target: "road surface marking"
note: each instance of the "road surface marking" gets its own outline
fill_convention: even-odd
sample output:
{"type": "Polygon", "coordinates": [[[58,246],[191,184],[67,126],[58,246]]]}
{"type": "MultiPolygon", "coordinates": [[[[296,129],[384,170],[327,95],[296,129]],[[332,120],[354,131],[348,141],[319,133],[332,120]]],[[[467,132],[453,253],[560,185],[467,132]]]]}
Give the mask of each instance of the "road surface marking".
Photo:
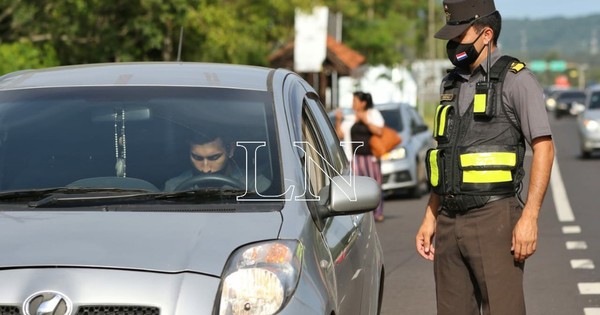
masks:
{"type": "Polygon", "coordinates": [[[567,195],[566,191],[559,168],[558,161],[555,156],[553,164],[551,176],[550,180],[552,193],[555,206],[559,221],[562,222],[571,222],[575,221],[574,215],[570,204],[567,195]]]}
{"type": "Polygon", "coordinates": [[[569,250],[583,250],[587,249],[587,243],[584,241],[567,241],[566,244],[566,248],[569,250]]]}
{"type": "Polygon", "coordinates": [[[572,269],[595,269],[595,266],[593,261],[589,259],[574,259],[570,261],[572,269]]]}
{"type": "Polygon", "coordinates": [[[579,234],[581,233],[581,229],[580,226],[576,225],[572,225],[570,226],[563,226],[562,229],[563,234],[579,234]]]}
{"type": "Polygon", "coordinates": [[[584,308],[584,314],[587,315],[600,315],[600,308],[584,308]]]}
{"type": "Polygon", "coordinates": [[[592,295],[593,294],[600,294],[600,282],[595,282],[591,283],[578,283],[578,286],[580,294],[592,295]]]}

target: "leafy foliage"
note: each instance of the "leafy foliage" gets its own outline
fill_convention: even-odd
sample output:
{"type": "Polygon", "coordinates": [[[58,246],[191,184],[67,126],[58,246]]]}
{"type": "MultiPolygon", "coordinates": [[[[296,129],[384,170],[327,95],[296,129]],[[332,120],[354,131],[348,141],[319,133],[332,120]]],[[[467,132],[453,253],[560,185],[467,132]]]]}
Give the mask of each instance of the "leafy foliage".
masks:
{"type": "Polygon", "coordinates": [[[393,64],[401,62],[407,55],[414,57],[424,50],[423,44],[424,32],[422,16],[426,9],[427,0],[387,0],[383,1],[365,0],[258,0],[75,0],[1,0],[0,8],[0,37],[4,60],[14,60],[15,67],[24,68],[53,64],[68,64],[125,61],[171,61],[177,58],[180,32],[183,28],[182,60],[267,65],[267,58],[276,49],[293,39],[295,9],[308,10],[316,5],[326,5],[334,12],[342,12],[344,42],[354,49],[366,55],[371,64],[393,64]],[[31,63],[20,63],[15,60],[27,55],[31,63]],[[32,60],[36,54],[44,55],[44,60],[32,60]],[[32,51],[24,54],[19,50],[28,48],[32,51]]]}

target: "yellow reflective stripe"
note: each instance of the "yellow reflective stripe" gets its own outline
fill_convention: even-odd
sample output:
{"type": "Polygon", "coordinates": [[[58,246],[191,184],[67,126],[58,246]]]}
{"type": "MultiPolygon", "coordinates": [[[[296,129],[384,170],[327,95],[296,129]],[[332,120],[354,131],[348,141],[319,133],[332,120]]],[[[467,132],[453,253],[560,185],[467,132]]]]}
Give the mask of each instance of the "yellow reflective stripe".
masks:
{"type": "Polygon", "coordinates": [[[486,152],[484,153],[472,153],[462,154],[460,157],[461,165],[462,167],[479,166],[488,166],[492,165],[507,166],[511,166],[511,167],[516,165],[516,154],[511,152],[486,152]]]}
{"type": "Polygon", "coordinates": [[[506,170],[490,170],[486,171],[476,170],[468,170],[463,172],[463,183],[489,183],[508,182],[512,181],[512,175],[510,171],[506,170]]]}
{"type": "Polygon", "coordinates": [[[434,133],[434,137],[436,137],[438,132],[439,118],[439,114],[441,110],[444,106],[445,105],[438,105],[436,109],[436,112],[434,118],[434,129],[433,127],[434,133]]]}
{"type": "Polygon", "coordinates": [[[477,113],[485,113],[486,109],[486,105],[487,95],[485,94],[476,94],[474,98],[474,112],[477,113]]]}
{"type": "Polygon", "coordinates": [[[447,116],[447,112],[450,108],[452,106],[448,105],[442,111],[440,118],[439,130],[438,134],[439,136],[443,136],[445,132],[446,120],[447,116]]]}
{"type": "Polygon", "coordinates": [[[439,184],[439,171],[437,157],[438,150],[432,150],[429,152],[429,156],[430,178],[430,182],[433,187],[437,187],[439,184]]]}

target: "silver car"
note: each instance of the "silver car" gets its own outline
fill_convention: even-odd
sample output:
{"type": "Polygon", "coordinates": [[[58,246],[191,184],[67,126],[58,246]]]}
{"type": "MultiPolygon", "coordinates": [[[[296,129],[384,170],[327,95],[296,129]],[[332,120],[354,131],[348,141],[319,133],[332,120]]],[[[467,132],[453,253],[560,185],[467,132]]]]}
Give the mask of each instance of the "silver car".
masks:
{"type": "Polygon", "coordinates": [[[381,192],[376,182],[366,177],[352,176],[348,162],[314,90],[298,76],[289,71],[246,66],[191,63],[120,63],[63,67],[14,73],[0,77],[0,280],[0,314],[135,314],[188,315],[209,314],[379,314],[383,291],[384,269],[381,245],[370,212],[378,204],[381,192]],[[223,152],[203,154],[192,151],[192,135],[218,134],[223,152]],[[208,165],[224,159],[244,177],[235,179],[229,169],[201,171],[194,165],[208,165]],[[167,182],[187,172],[190,178],[167,190],[167,182]]]}
{"type": "Polygon", "coordinates": [[[418,112],[411,105],[404,103],[389,103],[385,104],[377,104],[376,107],[382,114],[387,125],[397,130],[403,141],[390,152],[384,155],[381,159],[382,181],[382,189],[386,194],[390,195],[396,192],[405,192],[411,197],[418,198],[428,190],[427,177],[425,166],[425,158],[427,150],[434,147],[435,143],[431,132],[418,112]]]}
{"type": "Polygon", "coordinates": [[[581,157],[588,158],[591,156],[594,151],[600,150],[600,86],[588,88],[585,103],[585,108],[582,113],[580,113],[577,120],[580,138],[581,157]]]}

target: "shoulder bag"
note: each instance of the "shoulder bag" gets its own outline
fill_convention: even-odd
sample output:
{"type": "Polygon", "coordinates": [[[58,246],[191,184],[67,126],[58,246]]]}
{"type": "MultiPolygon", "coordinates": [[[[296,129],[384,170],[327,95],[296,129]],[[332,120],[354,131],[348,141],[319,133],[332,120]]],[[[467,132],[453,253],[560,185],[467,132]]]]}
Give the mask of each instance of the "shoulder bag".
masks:
{"type": "Polygon", "coordinates": [[[378,158],[381,158],[385,154],[391,151],[395,146],[399,144],[402,140],[400,136],[395,129],[385,126],[382,129],[382,133],[380,136],[374,135],[371,136],[369,142],[372,154],[378,158]]]}

